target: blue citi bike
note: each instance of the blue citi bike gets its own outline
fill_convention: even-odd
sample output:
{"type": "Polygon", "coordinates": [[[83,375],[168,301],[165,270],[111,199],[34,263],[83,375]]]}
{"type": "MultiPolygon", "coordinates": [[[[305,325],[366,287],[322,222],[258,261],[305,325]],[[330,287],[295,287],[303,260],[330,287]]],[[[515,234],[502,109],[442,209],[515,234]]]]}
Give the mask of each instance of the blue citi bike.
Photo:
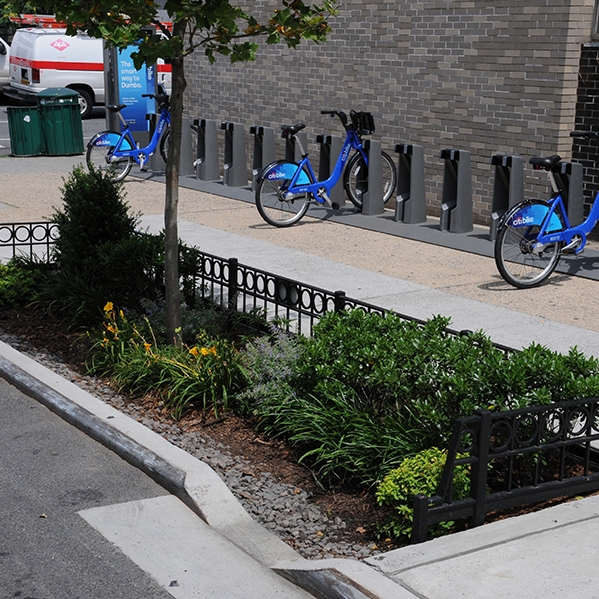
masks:
{"type": "MultiPolygon", "coordinates": [[[[584,250],[588,235],[599,220],[599,192],[596,197],[587,218],[578,226],[571,226],[564,203],[563,193],[552,170],[561,160],[561,156],[555,155],[548,157],[534,157],[529,160],[535,170],[546,170],[554,193],[548,201],[538,200],[526,200],[517,204],[505,213],[499,223],[494,249],[495,261],[500,274],[506,282],[518,288],[529,288],[537,286],[544,282],[556,268],[562,255],[578,255],[584,250]]],[[[599,132],[572,131],[571,137],[593,140],[599,143],[599,132]]]]}
{"type": "Polygon", "coordinates": [[[160,112],[155,129],[147,147],[141,147],[134,139],[128,126],[120,111],[127,105],[107,106],[107,110],[117,113],[123,126],[122,132],[110,131],[105,131],[98,133],[88,142],[86,154],[86,163],[97,169],[111,172],[114,180],[123,180],[129,173],[135,161],[143,171],[151,155],[155,153],[159,143],[162,158],[166,162],[168,155],[168,148],[170,136],[170,125],[171,121],[169,96],[160,84],[157,94],[145,94],[141,96],[155,99],[160,112]]]}
{"type": "MultiPolygon", "coordinates": [[[[337,116],[346,131],[346,137],[330,178],[318,182],[308,157],[297,135],[305,127],[304,123],[281,126],[283,138],[294,138],[301,152],[302,158],[299,162],[277,160],[264,168],[257,179],[255,197],[257,208],[262,218],[268,223],[277,227],[287,227],[299,222],[306,213],[311,203],[327,204],[336,210],[339,206],[330,201],[331,190],[339,181],[342,175],[345,192],[350,200],[360,210],[362,206],[363,182],[366,176],[368,165],[368,156],[363,147],[361,136],[374,134],[374,121],[371,113],[350,111],[350,119],[343,111],[329,110],[322,110],[321,114],[337,116]]],[[[396,186],[397,171],[392,159],[387,153],[381,152],[383,187],[383,202],[390,201],[396,186]]]]}

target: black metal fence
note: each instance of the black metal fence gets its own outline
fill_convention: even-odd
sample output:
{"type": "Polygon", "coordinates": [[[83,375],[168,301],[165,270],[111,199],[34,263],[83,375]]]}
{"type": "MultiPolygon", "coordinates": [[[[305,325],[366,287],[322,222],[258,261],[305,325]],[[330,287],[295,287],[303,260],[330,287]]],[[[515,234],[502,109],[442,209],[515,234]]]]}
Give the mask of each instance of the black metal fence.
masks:
{"type": "Polygon", "coordinates": [[[52,246],[55,242],[58,236],[58,227],[56,223],[48,222],[38,222],[34,223],[22,223],[0,224],[0,247],[8,248],[10,252],[10,257],[14,258],[18,255],[24,255],[30,258],[36,257],[42,260],[50,260],[52,246]]]}
{"type": "Polygon", "coordinates": [[[586,399],[502,412],[479,411],[473,416],[459,419],[455,423],[445,466],[437,495],[430,497],[418,494],[414,499],[414,518],[412,542],[417,543],[427,540],[427,527],[437,523],[466,518],[470,527],[482,525],[489,512],[540,502],[555,498],[599,490],[599,449],[594,446],[599,440],[599,398],[586,399]],[[470,472],[470,497],[454,500],[453,479],[458,467],[468,467],[470,472]]]}

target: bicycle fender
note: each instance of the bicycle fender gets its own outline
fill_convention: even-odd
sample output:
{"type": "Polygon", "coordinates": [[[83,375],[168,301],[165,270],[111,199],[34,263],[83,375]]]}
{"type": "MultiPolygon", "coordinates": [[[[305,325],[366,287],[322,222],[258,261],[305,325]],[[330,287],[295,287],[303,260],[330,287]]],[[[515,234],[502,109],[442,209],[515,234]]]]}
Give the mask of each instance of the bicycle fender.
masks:
{"type": "MultiPolygon", "coordinates": [[[[122,135],[120,133],[112,131],[104,131],[98,133],[92,137],[88,143],[88,146],[114,147],[122,135]]],[[[133,149],[130,142],[127,138],[124,138],[120,148],[123,150],[129,150],[133,149]]]]}
{"type": "MultiPolygon", "coordinates": [[[[297,171],[298,167],[298,163],[283,160],[279,160],[270,164],[263,169],[258,178],[274,181],[275,180],[291,180],[297,171]]],[[[303,185],[310,184],[311,182],[305,170],[301,171],[296,182],[297,185],[303,185]]]]}
{"type": "MultiPolygon", "coordinates": [[[[498,227],[500,228],[508,224],[513,228],[518,228],[536,226],[541,226],[550,208],[549,204],[525,201],[518,204],[504,214],[499,223],[498,227]]],[[[553,213],[546,229],[547,233],[563,230],[563,225],[558,215],[553,213]]]]}

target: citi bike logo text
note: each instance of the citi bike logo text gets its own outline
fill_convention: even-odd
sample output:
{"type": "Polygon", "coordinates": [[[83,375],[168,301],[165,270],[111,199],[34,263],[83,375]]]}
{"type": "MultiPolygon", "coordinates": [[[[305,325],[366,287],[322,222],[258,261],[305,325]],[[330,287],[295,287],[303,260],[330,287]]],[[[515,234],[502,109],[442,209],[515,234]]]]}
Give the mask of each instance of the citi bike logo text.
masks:
{"type": "Polygon", "coordinates": [[[522,215],[518,217],[517,217],[512,221],[512,225],[516,227],[530,224],[534,223],[534,218],[531,216],[522,215]]]}
{"type": "Polygon", "coordinates": [[[284,171],[280,171],[276,170],[271,172],[267,175],[267,179],[272,180],[286,178],[286,175],[284,171]]]}

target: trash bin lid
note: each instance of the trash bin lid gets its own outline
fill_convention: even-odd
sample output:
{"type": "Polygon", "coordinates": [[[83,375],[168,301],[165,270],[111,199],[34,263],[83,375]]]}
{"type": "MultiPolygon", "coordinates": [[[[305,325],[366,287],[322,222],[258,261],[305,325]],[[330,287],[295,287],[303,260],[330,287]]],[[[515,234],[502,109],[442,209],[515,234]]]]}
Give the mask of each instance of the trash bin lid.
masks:
{"type": "Polygon", "coordinates": [[[69,88],[53,87],[55,88],[48,88],[42,91],[37,94],[37,102],[39,106],[52,105],[60,105],[79,104],[79,93],[69,88]]]}

